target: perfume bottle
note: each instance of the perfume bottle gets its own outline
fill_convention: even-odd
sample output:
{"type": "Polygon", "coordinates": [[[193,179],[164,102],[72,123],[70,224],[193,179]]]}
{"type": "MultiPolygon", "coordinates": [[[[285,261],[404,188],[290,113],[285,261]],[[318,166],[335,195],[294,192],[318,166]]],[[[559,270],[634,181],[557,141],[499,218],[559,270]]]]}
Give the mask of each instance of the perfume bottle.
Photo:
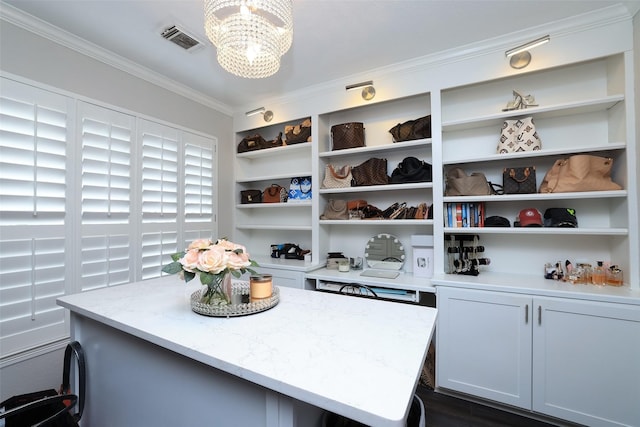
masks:
{"type": "Polygon", "coordinates": [[[592,283],[595,285],[600,286],[604,286],[605,284],[605,269],[603,265],[603,261],[597,261],[597,264],[592,273],[592,283]]]}
{"type": "Polygon", "coordinates": [[[623,286],[623,273],[621,269],[616,265],[612,265],[609,269],[606,270],[606,275],[605,279],[607,285],[614,286],[623,286]]]}

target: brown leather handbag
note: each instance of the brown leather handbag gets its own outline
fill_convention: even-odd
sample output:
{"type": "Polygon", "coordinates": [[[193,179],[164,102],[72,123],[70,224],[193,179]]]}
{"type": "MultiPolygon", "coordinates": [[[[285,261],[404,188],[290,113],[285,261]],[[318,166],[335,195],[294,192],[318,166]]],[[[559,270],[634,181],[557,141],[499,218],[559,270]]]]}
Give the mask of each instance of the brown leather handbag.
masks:
{"type": "Polygon", "coordinates": [[[263,194],[262,203],[279,203],[283,202],[282,197],[283,199],[283,192],[286,196],[287,192],[288,191],[281,186],[277,184],[273,184],[264,190],[263,194]]]}
{"type": "Polygon", "coordinates": [[[387,174],[387,160],[379,158],[372,158],[356,166],[352,167],[352,171],[354,186],[384,185],[389,183],[389,178],[387,174]]]}
{"type": "Polygon", "coordinates": [[[613,164],[613,159],[591,155],[582,155],[574,155],[564,159],[557,160],[546,174],[541,184],[539,192],[544,193],[574,192],[619,190],[623,188],[611,180],[611,171],[613,164]]]}

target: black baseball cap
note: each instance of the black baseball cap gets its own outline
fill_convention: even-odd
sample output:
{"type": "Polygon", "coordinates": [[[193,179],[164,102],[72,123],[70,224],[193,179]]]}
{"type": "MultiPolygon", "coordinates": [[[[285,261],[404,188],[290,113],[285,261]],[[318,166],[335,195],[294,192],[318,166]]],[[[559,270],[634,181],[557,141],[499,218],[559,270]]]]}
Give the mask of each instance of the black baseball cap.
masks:
{"type": "Polygon", "coordinates": [[[578,228],[578,223],[575,209],[569,208],[550,208],[545,211],[544,216],[544,226],[549,227],[578,228]]]}

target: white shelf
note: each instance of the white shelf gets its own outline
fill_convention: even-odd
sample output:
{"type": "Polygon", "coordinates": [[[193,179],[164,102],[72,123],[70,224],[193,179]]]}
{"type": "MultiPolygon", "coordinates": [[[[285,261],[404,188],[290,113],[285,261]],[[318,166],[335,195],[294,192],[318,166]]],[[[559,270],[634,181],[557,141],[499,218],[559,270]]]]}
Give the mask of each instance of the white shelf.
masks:
{"type": "Polygon", "coordinates": [[[472,158],[448,160],[443,160],[443,164],[446,165],[498,161],[509,161],[515,159],[543,157],[557,156],[564,155],[582,153],[596,152],[618,150],[622,150],[626,149],[626,143],[621,142],[595,146],[582,146],[559,149],[545,149],[537,151],[533,151],[504,154],[494,154],[482,156],[475,156],[472,158]]]}
{"type": "Polygon", "coordinates": [[[247,209],[264,208],[271,209],[275,208],[304,207],[311,207],[313,203],[309,202],[294,202],[290,203],[264,203],[242,204],[237,204],[235,208],[242,209],[247,209]]]}
{"type": "Polygon", "coordinates": [[[444,202],[462,203],[469,202],[498,202],[521,201],[535,201],[558,200],[591,199],[618,198],[623,198],[627,197],[627,190],[615,190],[613,191],[601,191],[579,192],[551,193],[514,194],[477,196],[447,196],[443,198],[444,202]]]}
{"type": "Polygon", "coordinates": [[[262,224],[240,225],[242,224],[236,226],[237,229],[244,230],[271,230],[294,231],[310,231],[313,227],[310,225],[284,225],[262,224]]]}
{"type": "Polygon", "coordinates": [[[264,175],[252,177],[238,177],[236,180],[237,183],[248,183],[266,181],[272,181],[284,179],[290,179],[294,177],[310,176],[312,175],[311,171],[299,171],[297,172],[289,172],[282,174],[264,175]]]}
{"type": "Polygon", "coordinates": [[[511,234],[534,235],[550,235],[555,236],[560,235],[609,236],[624,236],[628,235],[628,228],[584,228],[540,227],[468,227],[458,228],[444,227],[444,234],[511,234]]]}
{"type": "Polygon", "coordinates": [[[420,225],[433,225],[433,220],[431,219],[392,219],[384,219],[380,220],[374,219],[365,219],[361,220],[321,220],[318,222],[322,225],[338,225],[361,226],[397,225],[411,226],[420,225]]]}
{"type": "Polygon", "coordinates": [[[286,153],[290,153],[295,151],[299,151],[306,150],[310,151],[312,146],[310,142],[305,142],[307,143],[302,143],[291,145],[276,147],[252,151],[241,153],[237,153],[236,157],[240,159],[252,159],[269,157],[276,156],[280,156],[286,153]]]}
{"type": "Polygon", "coordinates": [[[429,189],[433,187],[432,182],[422,182],[418,183],[394,184],[348,187],[344,188],[323,188],[319,189],[319,194],[329,194],[352,193],[377,192],[382,191],[414,190],[419,189],[429,189]]]}
{"type": "Polygon", "coordinates": [[[430,145],[432,141],[430,137],[427,139],[422,139],[402,142],[373,146],[367,146],[355,148],[331,151],[319,153],[319,158],[326,158],[346,156],[350,155],[371,154],[390,151],[409,150],[424,148],[430,145]]]}
{"type": "Polygon", "coordinates": [[[488,126],[500,126],[505,119],[526,116],[533,116],[537,119],[552,117],[558,117],[607,110],[619,102],[624,101],[624,95],[615,95],[605,97],[581,101],[564,103],[560,104],[509,111],[441,123],[443,132],[456,131],[488,126]]]}

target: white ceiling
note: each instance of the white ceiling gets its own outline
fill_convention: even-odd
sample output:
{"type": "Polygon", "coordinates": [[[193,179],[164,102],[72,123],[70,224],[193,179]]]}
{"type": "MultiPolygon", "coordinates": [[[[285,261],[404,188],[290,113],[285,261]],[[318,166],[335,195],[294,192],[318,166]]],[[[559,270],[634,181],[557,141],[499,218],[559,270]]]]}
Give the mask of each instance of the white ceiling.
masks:
{"type": "Polygon", "coordinates": [[[258,99],[270,98],[334,80],[500,36],[620,3],[633,15],[640,9],[640,0],[627,1],[591,0],[294,0],[294,40],[292,48],[283,57],[280,71],[272,77],[255,80],[236,77],[223,70],[216,62],[215,47],[205,38],[203,26],[202,0],[2,0],[1,7],[12,6],[105,49],[109,52],[168,78],[232,110],[245,106],[258,99]],[[204,43],[206,47],[190,53],[163,39],[159,32],[175,23],[204,43]]]}

